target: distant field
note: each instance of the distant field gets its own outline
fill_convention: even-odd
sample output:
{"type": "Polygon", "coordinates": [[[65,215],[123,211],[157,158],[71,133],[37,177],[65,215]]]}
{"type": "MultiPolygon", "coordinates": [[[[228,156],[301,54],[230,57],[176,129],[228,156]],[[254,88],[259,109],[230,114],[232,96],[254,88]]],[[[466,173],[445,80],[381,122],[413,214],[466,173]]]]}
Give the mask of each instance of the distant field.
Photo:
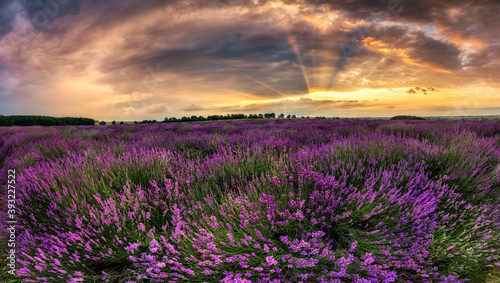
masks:
{"type": "MultiPolygon", "coordinates": [[[[255,118],[250,119],[246,118],[248,119],[240,119],[220,120],[213,120],[197,121],[196,123],[204,122],[206,123],[215,122],[234,121],[249,121],[268,120],[276,120],[276,118],[259,118],[253,119],[255,118]]],[[[134,124],[134,121],[123,121],[124,124],[134,124]]],[[[108,121],[107,120],[106,125],[112,125],[112,121],[108,121]]],[[[187,123],[185,122],[168,122],[171,123],[187,123]]],[[[121,121],[118,121],[115,123],[119,125],[121,121]]],[[[161,124],[162,122],[163,121],[158,121],[157,124],[161,124]]],[[[99,122],[96,122],[95,125],[99,125],[99,122]]],[[[138,124],[140,124],[140,121],[137,121],[138,124]]]]}
{"type": "MultiPolygon", "coordinates": [[[[424,121],[271,119],[265,120],[127,125],[106,126],[22,127],[0,128],[1,183],[6,189],[8,170],[15,169],[18,229],[16,233],[17,278],[23,282],[373,282],[468,282],[496,282],[500,262],[500,121],[424,121]]],[[[6,266],[2,279],[6,282],[11,279],[6,266]]],[[[8,212],[4,193],[4,212],[8,212]]],[[[4,243],[8,236],[2,228],[4,243]]]]}

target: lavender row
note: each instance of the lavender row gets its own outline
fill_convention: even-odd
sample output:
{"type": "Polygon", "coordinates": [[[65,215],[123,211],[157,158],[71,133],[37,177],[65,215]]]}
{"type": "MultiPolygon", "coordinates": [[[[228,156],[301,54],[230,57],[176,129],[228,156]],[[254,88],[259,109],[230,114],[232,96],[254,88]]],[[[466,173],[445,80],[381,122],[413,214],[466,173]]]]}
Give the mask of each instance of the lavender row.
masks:
{"type": "Polygon", "coordinates": [[[492,268],[500,265],[499,247],[500,215],[500,123],[476,121],[400,121],[322,120],[316,121],[259,120],[250,121],[180,124],[9,128],[1,129],[0,154],[4,156],[2,168],[18,168],[18,177],[21,254],[19,278],[24,282],[86,282],[92,280],[111,282],[461,282],[479,279],[492,268]]]}

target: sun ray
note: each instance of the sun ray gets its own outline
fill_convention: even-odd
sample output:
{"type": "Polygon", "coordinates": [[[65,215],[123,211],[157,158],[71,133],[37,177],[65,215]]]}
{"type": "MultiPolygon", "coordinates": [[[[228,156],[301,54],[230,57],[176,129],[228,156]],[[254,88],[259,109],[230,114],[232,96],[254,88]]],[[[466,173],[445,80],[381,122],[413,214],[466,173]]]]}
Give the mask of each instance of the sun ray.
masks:
{"type": "Polygon", "coordinates": [[[292,38],[290,34],[288,34],[288,41],[293,51],[294,52],[299,63],[299,65],[302,71],[308,90],[309,93],[311,89],[309,78],[307,72],[300,54],[299,53],[298,47],[295,39],[292,38]]]}
{"type": "Polygon", "coordinates": [[[285,97],[287,96],[283,93],[277,90],[271,86],[250,76],[248,75],[246,75],[244,76],[259,84],[279,94],[285,97]]]}

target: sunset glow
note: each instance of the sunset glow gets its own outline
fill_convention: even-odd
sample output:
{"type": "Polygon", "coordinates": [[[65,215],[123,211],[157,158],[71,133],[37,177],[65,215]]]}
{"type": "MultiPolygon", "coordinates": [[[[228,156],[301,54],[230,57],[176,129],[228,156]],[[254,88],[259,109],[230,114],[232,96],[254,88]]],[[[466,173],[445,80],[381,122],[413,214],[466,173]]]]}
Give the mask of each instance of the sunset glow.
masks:
{"type": "Polygon", "coordinates": [[[106,120],[162,119],[166,117],[234,113],[258,113],[273,112],[309,116],[369,116],[378,117],[402,114],[435,115],[483,115],[500,113],[500,24],[498,16],[500,5],[497,1],[358,1],[274,1],[252,0],[204,1],[198,0],[180,1],[98,1],[84,0],[58,1],[55,6],[46,1],[7,0],[0,3],[0,115],[28,114],[59,116],[83,116],[106,120]]]}

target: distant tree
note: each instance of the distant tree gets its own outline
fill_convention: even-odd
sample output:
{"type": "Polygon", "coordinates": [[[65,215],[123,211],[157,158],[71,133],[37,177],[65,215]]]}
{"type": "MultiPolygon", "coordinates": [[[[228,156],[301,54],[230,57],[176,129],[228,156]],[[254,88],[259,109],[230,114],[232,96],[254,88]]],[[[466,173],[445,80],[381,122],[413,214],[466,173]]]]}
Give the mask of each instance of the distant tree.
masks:
{"type": "Polygon", "coordinates": [[[136,121],[134,121],[134,124],[138,124],[138,122],[136,121]]]}
{"type": "Polygon", "coordinates": [[[116,121],[112,121],[112,125],[116,125],[116,121]]]}
{"type": "Polygon", "coordinates": [[[99,121],[99,125],[106,125],[106,122],[105,121],[101,121],[100,123],[99,121]]]}
{"type": "Polygon", "coordinates": [[[282,112],[278,117],[278,118],[283,119],[285,116],[282,112]]]}
{"type": "Polygon", "coordinates": [[[265,113],[264,116],[264,118],[276,118],[276,114],[274,113],[265,113]]]}
{"type": "Polygon", "coordinates": [[[296,115],[294,113],[292,116],[292,119],[296,119],[296,115]]]}
{"type": "Polygon", "coordinates": [[[120,125],[123,125],[125,123],[122,121],[121,120],[120,125]]]}
{"type": "Polygon", "coordinates": [[[301,119],[305,119],[304,115],[303,117],[302,115],[301,119]]]}
{"type": "Polygon", "coordinates": [[[306,116],[306,119],[310,119],[310,116],[306,116]]]}
{"type": "Polygon", "coordinates": [[[399,116],[395,116],[390,119],[392,120],[426,120],[425,118],[416,116],[406,115],[397,115],[399,116]]]}
{"type": "Polygon", "coordinates": [[[245,117],[245,115],[240,113],[238,114],[234,114],[235,119],[244,119],[245,117]]]}
{"type": "Polygon", "coordinates": [[[258,118],[264,118],[264,115],[262,114],[258,114],[258,118]]]}
{"type": "Polygon", "coordinates": [[[291,115],[289,113],[286,118],[289,119],[291,119],[291,115]]]}

